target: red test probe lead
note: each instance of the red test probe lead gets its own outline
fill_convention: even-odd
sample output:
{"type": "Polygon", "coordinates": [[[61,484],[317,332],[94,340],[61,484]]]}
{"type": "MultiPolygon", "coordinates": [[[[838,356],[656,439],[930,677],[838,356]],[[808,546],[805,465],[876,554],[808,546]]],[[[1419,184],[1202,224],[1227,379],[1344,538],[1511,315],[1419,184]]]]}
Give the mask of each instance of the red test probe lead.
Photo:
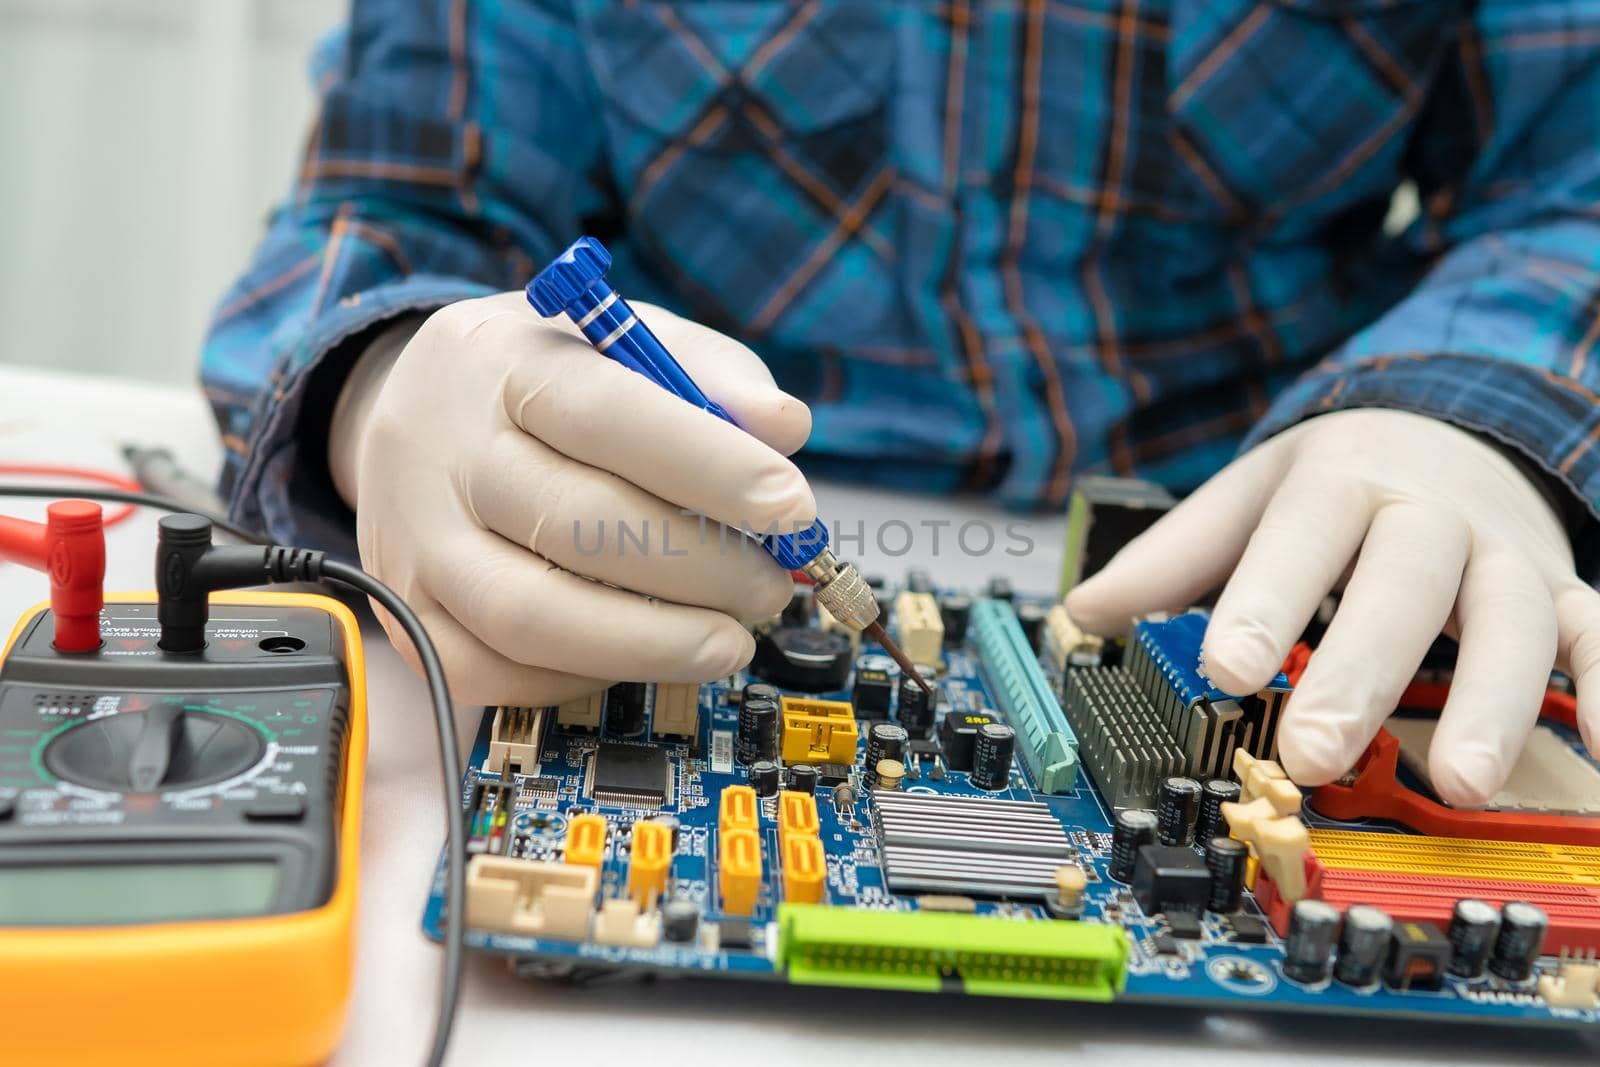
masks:
{"type": "Polygon", "coordinates": [[[104,604],[105,548],[103,512],[99,505],[85,500],[67,500],[50,503],[44,524],[0,516],[0,561],[11,561],[49,574],[51,587],[51,607],[55,624],[54,647],[61,652],[91,652],[101,647],[100,614],[104,604]]]}

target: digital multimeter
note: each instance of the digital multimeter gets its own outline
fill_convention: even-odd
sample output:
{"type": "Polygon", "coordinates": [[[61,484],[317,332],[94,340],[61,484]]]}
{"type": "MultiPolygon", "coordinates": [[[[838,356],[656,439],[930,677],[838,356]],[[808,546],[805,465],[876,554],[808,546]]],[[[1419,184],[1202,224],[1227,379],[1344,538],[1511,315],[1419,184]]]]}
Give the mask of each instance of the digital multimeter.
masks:
{"type": "Polygon", "coordinates": [[[18,624],[0,664],[0,997],[6,1016],[0,1056],[7,1063],[226,1064],[312,1064],[328,1057],[342,1032],[352,978],[360,799],[366,739],[363,661],[357,622],[339,602],[317,595],[254,592],[213,595],[204,651],[182,655],[160,652],[154,595],[108,596],[99,651],[67,654],[54,649],[52,614],[40,605],[18,624]]]}

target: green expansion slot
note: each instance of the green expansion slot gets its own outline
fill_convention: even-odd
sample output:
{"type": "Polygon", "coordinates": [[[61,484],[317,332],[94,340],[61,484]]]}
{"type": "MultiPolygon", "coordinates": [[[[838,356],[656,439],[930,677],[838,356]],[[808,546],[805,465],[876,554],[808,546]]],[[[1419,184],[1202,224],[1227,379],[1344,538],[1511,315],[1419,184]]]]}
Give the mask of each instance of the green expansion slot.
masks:
{"type": "Polygon", "coordinates": [[[924,911],[875,911],[787,903],[779,908],[778,962],[793,983],[934,992],[958,987],[967,994],[1110,1002],[1124,987],[1129,948],[1122,927],[1069,921],[1025,922],[979,915],[924,911]]]}
{"type": "Polygon", "coordinates": [[[972,609],[972,623],[983,669],[1001,711],[1018,734],[1022,756],[1037,789],[1048,794],[1071,793],[1076,786],[1078,763],[1078,742],[1032,651],[1010,604],[996,599],[979,599],[972,609]]]}

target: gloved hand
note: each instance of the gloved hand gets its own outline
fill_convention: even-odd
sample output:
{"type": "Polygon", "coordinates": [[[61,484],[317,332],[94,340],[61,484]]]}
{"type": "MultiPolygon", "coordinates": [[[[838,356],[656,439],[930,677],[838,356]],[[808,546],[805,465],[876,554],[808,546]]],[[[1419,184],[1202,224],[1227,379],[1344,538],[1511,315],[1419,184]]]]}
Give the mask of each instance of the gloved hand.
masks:
{"type": "Polygon", "coordinates": [[[1178,609],[1228,579],[1204,638],[1203,659],[1210,678],[1228,693],[1254,693],[1271,678],[1327,593],[1348,575],[1338,611],[1286,708],[1279,735],[1281,762],[1292,779],[1303,785],[1327,784],[1348,770],[1389,715],[1434,638],[1443,630],[1461,641],[1454,681],[1428,756],[1431,780],[1446,802],[1466,806],[1482,804],[1501,787],[1535,722],[1553,662],[1577,681],[1581,735],[1592,753],[1600,742],[1600,595],[1576,576],[1569,540],[1544,496],[1506,456],[1470,433],[1421,415],[1385,410],[1352,410],[1315,417],[1264,442],[1227,467],[1067,596],[1067,609],[1080,624],[1103,633],[1122,632],[1135,614],[1178,609]]]}
{"type": "Polygon", "coordinates": [[[779,390],[761,360],[734,340],[653,306],[633,305],[693,378],[745,428],[729,426],[596,353],[569,324],[543,321],[517,292],[454,304],[430,316],[394,357],[394,337],[373,344],[346,384],[330,431],[330,467],[340,491],[355,508],[362,563],[415,607],[442,653],[456,699],[478,703],[556,704],[620,680],[699,682],[726,675],[749,661],[755,646],[743,622],[781,611],[793,592],[790,576],[737,529],[804,526],[816,515],[813,495],[788,455],[810,434],[807,406],[779,390]]]}

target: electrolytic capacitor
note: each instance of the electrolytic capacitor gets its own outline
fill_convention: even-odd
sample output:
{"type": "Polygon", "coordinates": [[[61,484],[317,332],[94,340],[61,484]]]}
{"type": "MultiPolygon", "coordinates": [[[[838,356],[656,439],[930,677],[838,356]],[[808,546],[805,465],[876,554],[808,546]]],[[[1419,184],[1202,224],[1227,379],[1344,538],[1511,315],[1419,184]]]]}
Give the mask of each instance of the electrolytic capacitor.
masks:
{"type": "Polygon", "coordinates": [[[1238,802],[1241,795],[1241,784],[1226,779],[1212,778],[1203,783],[1199,810],[1194,833],[1195,840],[1205,842],[1214,837],[1227,837],[1230,829],[1220,811],[1222,804],[1238,802]]]}
{"type": "Polygon", "coordinates": [[[1169,846],[1186,846],[1192,843],[1202,790],[1200,784],[1190,777],[1174,776],[1164,779],[1159,788],[1157,805],[1158,837],[1161,844],[1169,846]]]}
{"type": "Polygon", "coordinates": [[[939,598],[938,603],[944,630],[944,641],[946,645],[959,646],[964,640],[968,628],[973,602],[972,597],[959,593],[953,593],[939,598]]]}
{"type": "Polygon", "coordinates": [[[759,760],[749,765],[749,782],[760,797],[774,796],[779,790],[780,782],[780,770],[776,762],[768,760],[759,760]]]}
{"type": "Polygon", "coordinates": [[[668,942],[685,943],[693,940],[698,930],[700,913],[696,904],[690,900],[675,898],[663,903],[661,907],[662,935],[668,942]]]}
{"type": "Polygon", "coordinates": [[[1019,624],[1030,646],[1036,654],[1039,650],[1041,633],[1047,609],[1038,602],[1026,601],[1016,605],[1015,612],[1019,624]]]}
{"type": "Polygon", "coordinates": [[[970,776],[971,783],[981,789],[995,791],[1007,788],[1016,742],[1015,730],[1007,724],[991,723],[979,727],[975,743],[974,761],[970,776]]]}
{"type": "Polygon", "coordinates": [[[901,675],[898,688],[897,720],[911,738],[922,739],[927,737],[934,725],[935,709],[933,697],[919,686],[908,676],[901,675]]]}
{"type": "Polygon", "coordinates": [[[1220,914],[1230,914],[1240,909],[1248,860],[1248,848],[1242,842],[1230,837],[1215,836],[1206,841],[1206,864],[1211,878],[1206,910],[1220,914]]]}
{"type": "Polygon", "coordinates": [[[1529,903],[1513,901],[1505,904],[1501,911],[1501,926],[1489,962],[1489,969],[1493,974],[1509,981],[1524,981],[1531,976],[1534,964],[1540,954],[1548,928],[1548,917],[1543,910],[1529,903]]]}
{"type": "Polygon", "coordinates": [[[752,696],[747,694],[740,705],[735,743],[735,754],[740,763],[750,764],[760,760],[772,760],[777,756],[779,708],[777,701],[761,696],[752,696]]]}
{"type": "Polygon", "coordinates": [[[876,723],[869,729],[864,763],[869,780],[876,780],[876,768],[879,762],[886,759],[900,761],[903,757],[908,734],[902,726],[892,723],[876,723]]]}
{"type": "Polygon", "coordinates": [[[1282,970],[1286,977],[1305,984],[1314,984],[1328,978],[1331,957],[1340,923],[1339,911],[1325,902],[1311,899],[1303,899],[1293,904],[1282,970]]]}
{"type": "Polygon", "coordinates": [[[787,771],[786,786],[788,790],[809,794],[814,794],[820,779],[820,773],[814,765],[798,764],[789,767],[787,771]]]}
{"type": "Polygon", "coordinates": [[[1462,978],[1475,979],[1483,974],[1500,928],[1500,911],[1485,901],[1470,898],[1456,901],[1448,931],[1451,948],[1450,973],[1462,978]]]}
{"type": "Polygon", "coordinates": [[[1112,851],[1109,873],[1112,878],[1123,883],[1131,882],[1137,861],[1139,848],[1156,842],[1157,818],[1155,813],[1146,809],[1129,809],[1117,813],[1114,821],[1112,851]]]}
{"type": "Polygon", "coordinates": [[[1387,954],[1393,928],[1393,919],[1380,909],[1365,905],[1353,905],[1346,909],[1340,935],[1334,973],[1335,978],[1342,983],[1359,988],[1371,987],[1378,981],[1380,969],[1387,954]]]}

